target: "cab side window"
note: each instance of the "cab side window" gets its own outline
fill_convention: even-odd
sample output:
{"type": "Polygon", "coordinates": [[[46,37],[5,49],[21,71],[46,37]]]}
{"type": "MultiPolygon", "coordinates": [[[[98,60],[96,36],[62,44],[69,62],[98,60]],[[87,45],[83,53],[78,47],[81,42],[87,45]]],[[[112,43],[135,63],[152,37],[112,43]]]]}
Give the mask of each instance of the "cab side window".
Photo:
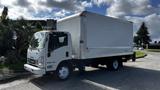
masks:
{"type": "Polygon", "coordinates": [[[68,45],[67,40],[67,35],[63,35],[65,36],[61,36],[57,38],[59,39],[58,42],[60,46],[64,46],[68,45]]]}
{"type": "Polygon", "coordinates": [[[68,39],[67,34],[61,33],[56,33],[58,32],[51,34],[49,36],[49,40],[48,49],[50,52],[56,49],[61,47],[69,45],[68,44],[68,39]]]}

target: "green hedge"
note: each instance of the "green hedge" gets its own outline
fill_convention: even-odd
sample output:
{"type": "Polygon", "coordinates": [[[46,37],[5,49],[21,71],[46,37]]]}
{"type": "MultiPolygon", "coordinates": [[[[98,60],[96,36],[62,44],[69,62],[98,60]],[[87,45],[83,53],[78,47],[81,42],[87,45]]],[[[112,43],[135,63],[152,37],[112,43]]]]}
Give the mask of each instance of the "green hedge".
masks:
{"type": "Polygon", "coordinates": [[[8,69],[15,71],[13,72],[26,71],[24,69],[24,65],[26,62],[26,60],[18,60],[20,61],[14,64],[0,64],[0,69],[5,68],[10,68],[8,69]]]}
{"type": "Polygon", "coordinates": [[[136,51],[136,58],[140,58],[146,56],[146,55],[147,54],[142,51],[136,51]]]}

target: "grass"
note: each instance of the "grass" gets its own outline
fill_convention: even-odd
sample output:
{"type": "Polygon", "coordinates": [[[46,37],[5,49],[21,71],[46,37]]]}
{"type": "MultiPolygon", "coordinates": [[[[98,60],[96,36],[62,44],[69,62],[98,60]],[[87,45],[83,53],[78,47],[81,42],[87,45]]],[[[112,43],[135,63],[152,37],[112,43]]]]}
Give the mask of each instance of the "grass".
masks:
{"type": "Polygon", "coordinates": [[[153,52],[160,52],[160,49],[146,49],[146,51],[153,52]]]}
{"type": "Polygon", "coordinates": [[[7,66],[0,64],[0,69],[5,68],[7,66]]]}
{"type": "Polygon", "coordinates": [[[16,71],[23,71],[24,69],[24,64],[26,63],[22,62],[20,62],[18,63],[9,65],[9,67],[8,65],[9,69],[16,71]]]}
{"type": "Polygon", "coordinates": [[[136,58],[140,58],[146,56],[146,55],[147,54],[142,51],[136,51],[136,58]]]}

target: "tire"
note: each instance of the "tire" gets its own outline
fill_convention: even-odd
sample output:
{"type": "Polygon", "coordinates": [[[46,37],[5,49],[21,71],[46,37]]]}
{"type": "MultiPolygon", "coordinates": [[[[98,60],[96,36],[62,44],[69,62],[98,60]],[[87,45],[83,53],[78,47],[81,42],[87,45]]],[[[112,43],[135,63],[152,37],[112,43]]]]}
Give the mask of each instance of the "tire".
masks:
{"type": "Polygon", "coordinates": [[[110,61],[107,65],[107,68],[110,70],[117,71],[119,68],[122,62],[121,62],[118,60],[112,60],[114,61],[110,61]]]}
{"type": "Polygon", "coordinates": [[[123,67],[123,62],[121,61],[119,61],[119,66],[120,68],[123,67]]]}
{"type": "Polygon", "coordinates": [[[72,69],[71,65],[70,65],[67,63],[63,63],[59,65],[56,71],[56,77],[60,80],[65,80],[69,78],[73,70],[72,69]]]}
{"type": "Polygon", "coordinates": [[[85,66],[80,66],[81,67],[78,67],[80,75],[81,73],[82,75],[85,71],[85,66]]]}
{"type": "Polygon", "coordinates": [[[78,70],[79,68],[79,73],[82,74],[85,72],[85,66],[83,62],[79,62],[77,65],[78,70]]]}

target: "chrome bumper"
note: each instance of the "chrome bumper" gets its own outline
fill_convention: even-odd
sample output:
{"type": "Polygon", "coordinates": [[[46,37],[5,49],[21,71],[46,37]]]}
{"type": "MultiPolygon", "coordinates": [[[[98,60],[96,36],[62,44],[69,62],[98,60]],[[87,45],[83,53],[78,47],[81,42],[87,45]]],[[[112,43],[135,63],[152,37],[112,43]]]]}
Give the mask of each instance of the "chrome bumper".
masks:
{"type": "Polygon", "coordinates": [[[24,69],[34,74],[39,75],[44,75],[45,73],[45,69],[42,69],[28,64],[24,64],[24,69]]]}

